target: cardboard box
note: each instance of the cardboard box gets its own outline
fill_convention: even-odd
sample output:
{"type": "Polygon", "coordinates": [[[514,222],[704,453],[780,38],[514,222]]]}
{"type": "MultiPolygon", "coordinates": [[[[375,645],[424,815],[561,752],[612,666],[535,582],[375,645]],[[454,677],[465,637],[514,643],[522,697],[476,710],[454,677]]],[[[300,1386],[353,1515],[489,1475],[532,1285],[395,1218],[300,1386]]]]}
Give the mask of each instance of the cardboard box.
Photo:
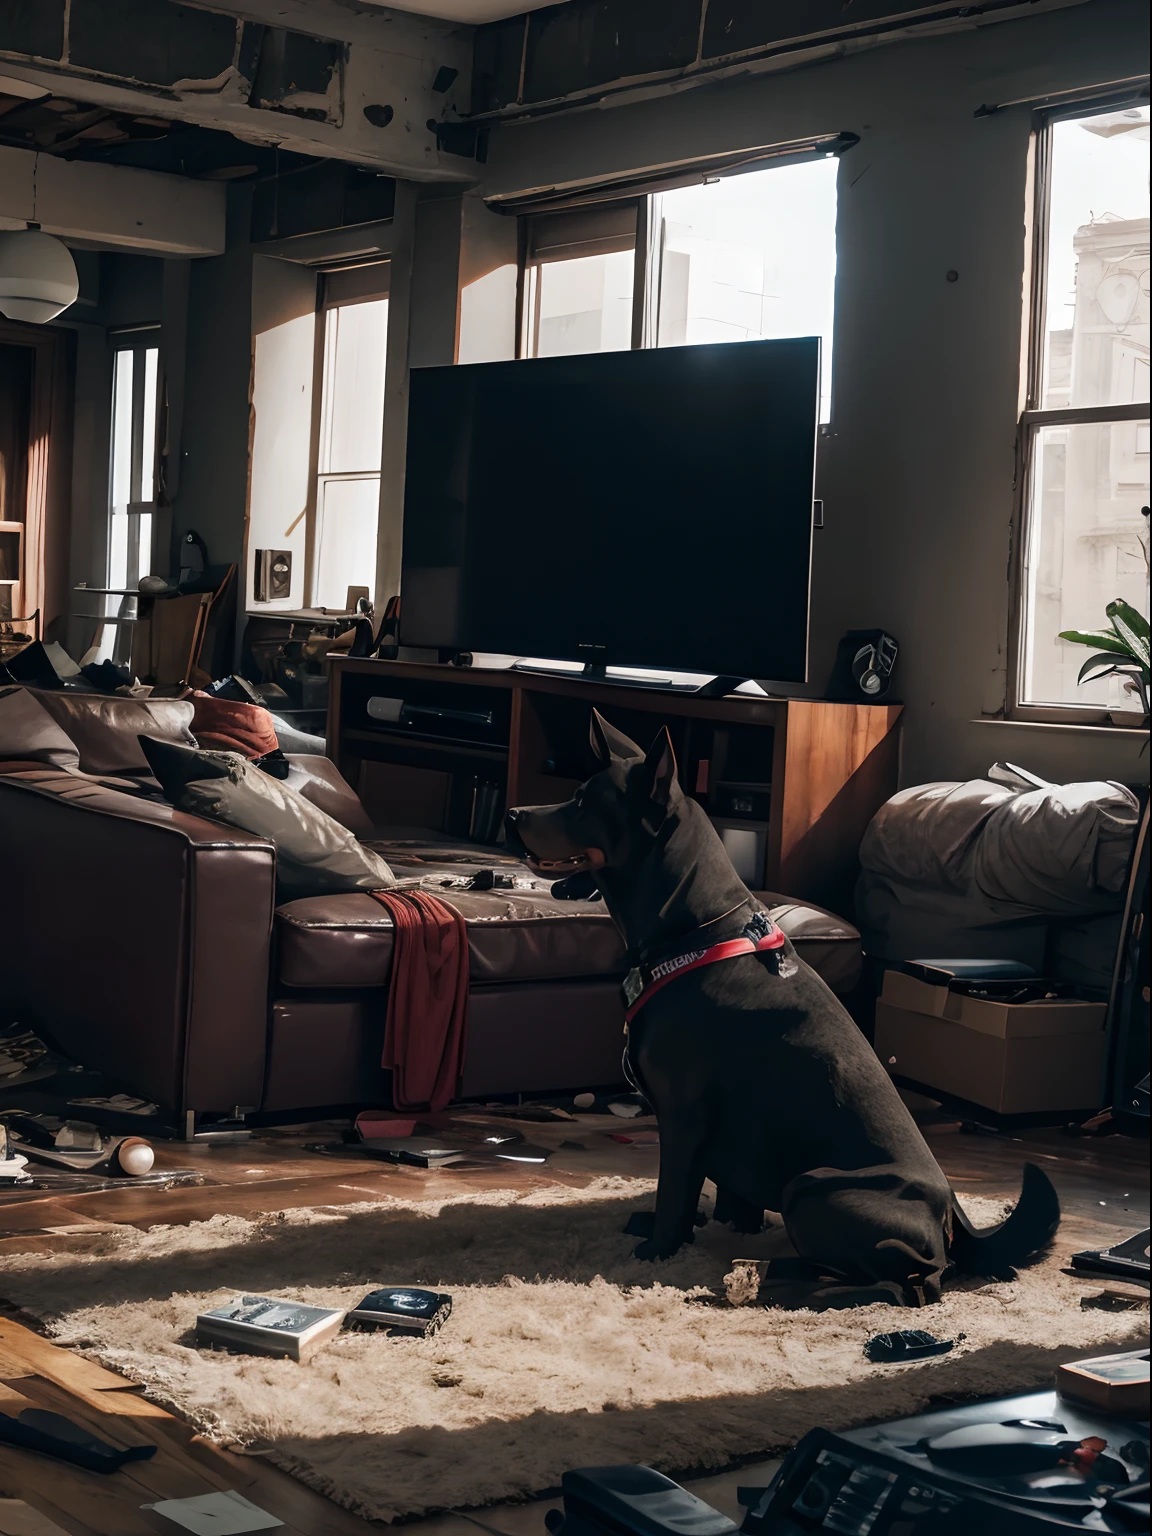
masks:
{"type": "Polygon", "coordinates": [[[944,985],[933,985],[896,971],[886,971],[881,1000],[900,1009],[946,1019],[984,1033],[1006,1038],[1100,1033],[1104,1030],[1107,1006],[1101,1002],[1066,999],[1015,1004],[995,1002],[951,991],[944,985]]]}
{"type": "Polygon", "coordinates": [[[993,1003],[926,984],[898,972],[887,972],[876,1012],[875,1051],[891,1073],[1004,1114],[1093,1109],[1102,1106],[1106,1005],[1069,999],[1016,1005],[993,1003]]]}

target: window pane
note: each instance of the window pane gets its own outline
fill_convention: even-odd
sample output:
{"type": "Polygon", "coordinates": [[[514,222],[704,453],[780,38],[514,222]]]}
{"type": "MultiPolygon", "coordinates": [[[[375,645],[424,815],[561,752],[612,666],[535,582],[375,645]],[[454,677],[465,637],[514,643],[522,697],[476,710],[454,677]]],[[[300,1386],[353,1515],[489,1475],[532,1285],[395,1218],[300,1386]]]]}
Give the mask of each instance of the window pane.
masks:
{"type": "Polygon", "coordinates": [[[319,463],[320,474],[373,471],[380,469],[388,300],[381,300],[338,306],[327,311],[319,463]]]}
{"type": "Polygon", "coordinates": [[[1046,350],[1042,408],[1081,407],[1149,400],[1149,108],[1110,111],[1053,125],[1046,305],[1046,350]]]}
{"type": "Polygon", "coordinates": [[[111,456],[111,502],[114,510],[124,510],[131,499],[132,443],[133,351],[123,350],[114,353],[113,412],[111,456]]]}
{"type": "MultiPolygon", "coordinates": [[[[140,501],[147,502],[153,501],[156,446],[157,377],[158,367],[158,348],[146,348],[144,355],[145,366],[141,447],[140,501]]],[[[142,534],[142,569],[147,567],[142,534]]]]}
{"type": "MultiPolygon", "coordinates": [[[[132,454],[132,414],[134,355],[131,350],[119,350],[114,355],[108,561],[107,586],[114,588],[124,588],[127,578],[127,506],[131,498],[132,454]]],[[[116,614],[120,599],[111,597],[105,600],[106,613],[116,614]]]]}
{"type": "Polygon", "coordinates": [[[375,585],[376,551],[380,478],[378,474],[349,479],[321,479],[318,484],[314,600],[319,606],[344,610],[348,586],[367,586],[371,592],[375,585]]]}
{"type": "Polygon", "coordinates": [[[821,420],[829,419],[834,295],[837,160],[830,158],[733,176],[667,193],[659,199],[662,233],[657,344],[670,345],[818,335],[822,337],[821,420]]]}
{"type": "Polygon", "coordinates": [[[1029,546],[1026,560],[1025,703],[1104,706],[1127,709],[1139,707],[1115,677],[1078,687],[1077,673],[1092,651],[1057,638],[1062,629],[1097,630],[1109,626],[1104,609],[1114,598],[1122,598],[1148,615],[1147,521],[1140,510],[1149,498],[1148,426],[1135,421],[1095,425],[1049,426],[1038,430],[1033,451],[1033,490],[1029,546]]]}
{"type": "Polygon", "coordinates": [[[541,357],[624,350],[631,348],[633,303],[634,256],[632,250],[542,263],[536,269],[535,356],[541,357]]]}

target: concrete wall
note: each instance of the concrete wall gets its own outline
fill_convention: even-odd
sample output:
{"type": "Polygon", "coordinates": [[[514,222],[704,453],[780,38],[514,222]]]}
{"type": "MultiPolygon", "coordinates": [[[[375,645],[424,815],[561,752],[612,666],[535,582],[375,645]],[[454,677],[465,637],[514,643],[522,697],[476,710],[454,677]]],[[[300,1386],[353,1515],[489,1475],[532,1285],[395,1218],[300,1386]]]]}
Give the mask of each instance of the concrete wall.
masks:
{"type": "Polygon", "coordinates": [[[658,163],[842,130],[858,133],[862,142],[840,161],[832,434],[821,443],[817,491],[825,500],[826,528],[816,536],[810,692],[819,692],[829,673],[837,638],[846,628],[884,626],[902,642],[898,693],[906,702],[903,781],[975,775],[1005,757],[1057,778],[1147,779],[1146,739],[1091,730],[972,723],[1004,705],[1026,231],[1030,109],[1017,107],[977,120],[979,106],[1114,81],[1148,68],[1148,9],[1134,0],[1096,0],[1074,8],[886,48],[785,73],[752,77],[638,103],[502,126],[492,135],[483,191],[488,195],[564,183],[658,163]]]}
{"type": "Polygon", "coordinates": [[[247,241],[248,201],[245,189],[236,189],[230,199],[228,249],[224,255],[192,262],[190,270],[184,412],[182,425],[179,487],[172,514],[176,539],[192,527],[206,540],[213,562],[240,562],[243,552],[249,449],[249,402],[252,337],[252,253],[247,241]]]}

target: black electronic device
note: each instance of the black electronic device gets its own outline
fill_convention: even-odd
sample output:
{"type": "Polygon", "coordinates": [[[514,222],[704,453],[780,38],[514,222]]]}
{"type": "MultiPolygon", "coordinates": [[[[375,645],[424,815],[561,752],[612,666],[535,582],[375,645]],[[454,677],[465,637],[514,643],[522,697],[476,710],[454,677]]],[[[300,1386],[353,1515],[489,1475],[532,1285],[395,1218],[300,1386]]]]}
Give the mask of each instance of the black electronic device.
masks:
{"type": "Polygon", "coordinates": [[[1150,1278],[1150,1244],[1152,1240],[1152,1231],[1147,1228],[1107,1248],[1081,1251],[1074,1254],[1071,1262],[1072,1268],[1087,1273],[1142,1282],[1147,1286],[1150,1278]]]}
{"type": "Polygon", "coordinates": [[[769,1487],[742,1495],[747,1511],[742,1530],[749,1536],[812,1536],[835,1532],[845,1536],[1052,1536],[1059,1532],[1121,1532],[1148,1528],[1148,1424],[1121,1420],[1048,1392],[936,1410],[915,1417],[838,1433],[818,1428],[804,1437],[786,1459],[769,1487]]]}
{"type": "Polygon", "coordinates": [[[373,1329],[381,1328],[421,1336],[430,1336],[438,1332],[452,1311],[452,1295],[411,1287],[378,1288],[371,1292],[347,1314],[346,1326],[373,1329]]]}
{"type": "Polygon", "coordinates": [[[820,366],[818,337],[582,355],[412,370],[409,394],[400,640],[404,646],[503,653],[556,660],[795,681],[806,681],[815,452],[820,366]]]}
{"type": "MultiPolygon", "coordinates": [[[[820,1428],[809,1432],[789,1454],[769,1486],[738,1489],[737,1496],[746,1513],[740,1529],[747,1536],[1005,1536],[1056,1536],[1060,1533],[1148,1531],[1149,1424],[1119,1419],[1046,1392],[937,1410],[901,1420],[837,1433],[820,1428]]],[[[571,1470],[562,1478],[563,1509],[548,1512],[544,1522],[553,1536],[734,1536],[736,1528],[724,1515],[659,1473],[640,1465],[571,1470]]]]}
{"type": "Polygon", "coordinates": [[[846,702],[877,702],[883,700],[890,691],[899,648],[897,640],[884,630],[852,630],[839,641],[836,657],[825,693],[827,700],[846,702]]]}

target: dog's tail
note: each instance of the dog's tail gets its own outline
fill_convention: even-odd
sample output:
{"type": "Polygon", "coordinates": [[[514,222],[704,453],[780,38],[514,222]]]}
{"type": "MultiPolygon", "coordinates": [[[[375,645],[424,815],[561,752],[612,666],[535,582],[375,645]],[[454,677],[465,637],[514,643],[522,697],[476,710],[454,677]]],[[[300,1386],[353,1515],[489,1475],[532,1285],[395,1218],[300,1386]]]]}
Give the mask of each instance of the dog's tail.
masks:
{"type": "Polygon", "coordinates": [[[1041,1258],[1052,1242],[1060,1221],[1059,1197],[1048,1176],[1035,1164],[1024,1163],[1021,1197],[1006,1218],[997,1226],[982,1230],[973,1227],[954,1196],[952,1204],[953,1228],[949,1257],[960,1272],[989,1276],[999,1276],[1041,1258]]]}

